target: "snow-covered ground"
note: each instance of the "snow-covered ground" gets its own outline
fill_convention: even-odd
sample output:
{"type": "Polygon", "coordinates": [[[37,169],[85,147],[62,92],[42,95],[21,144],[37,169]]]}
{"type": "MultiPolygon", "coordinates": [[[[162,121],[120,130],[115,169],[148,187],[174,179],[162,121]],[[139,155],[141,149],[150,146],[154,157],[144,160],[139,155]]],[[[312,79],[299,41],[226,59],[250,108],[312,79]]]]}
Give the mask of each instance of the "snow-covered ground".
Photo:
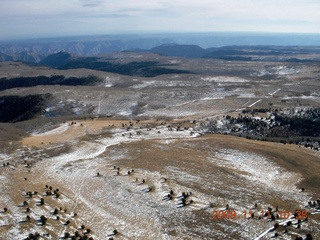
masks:
{"type": "MultiPolygon", "coordinates": [[[[144,133],[137,135],[135,130],[127,131],[124,129],[117,129],[113,130],[113,136],[109,138],[99,138],[94,141],[79,142],[75,141],[69,143],[73,146],[71,151],[45,160],[37,163],[34,167],[34,171],[40,172],[39,180],[33,181],[49,181],[60,182],[61,185],[67,188],[69,193],[74,196],[62,195],[57,201],[61,204],[76,209],[78,205],[85,206],[79,208],[83,211],[90,209],[84,215],[92,215],[92,218],[100,218],[99,221],[103,220],[103,224],[95,223],[99,225],[99,229],[95,229],[94,239],[103,239],[107,232],[111,233],[113,228],[104,223],[111,223],[119,230],[126,233],[128,238],[132,238],[146,236],[146,231],[149,231],[149,236],[153,238],[169,239],[166,234],[158,231],[161,227],[160,219],[156,218],[150,222],[149,217],[159,215],[159,211],[151,206],[164,203],[151,193],[152,198],[146,202],[139,199],[145,194],[143,190],[148,186],[132,185],[131,181],[124,177],[116,179],[113,178],[114,172],[110,170],[106,177],[96,178],[92,178],[96,173],[96,169],[103,160],[101,156],[108,147],[124,143],[148,139],[173,139],[194,137],[198,135],[190,135],[190,131],[169,131],[163,126],[149,131],[138,129],[144,133]],[[132,223],[128,226],[128,219],[137,219],[137,223],[132,223]],[[147,224],[145,228],[141,229],[141,221],[147,224]],[[103,182],[105,181],[109,182],[107,187],[103,182]],[[122,205],[127,202],[127,209],[122,205]],[[146,203],[148,207],[143,207],[146,203]],[[97,187],[92,188],[93,184],[97,187]],[[129,203],[129,198],[132,203],[129,203]]],[[[14,224],[14,228],[8,232],[9,236],[15,236],[10,239],[21,239],[27,235],[27,231],[20,231],[20,224],[14,224]]],[[[57,128],[42,134],[38,134],[38,136],[46,136],[62,134],[71,126],[64,124],[57,128]]],[[[174,204],[170,207],[162,208],[161,215],[169,215],[173,212],[180,212],[174,204]]],[[[35,218],[41,215],[48,215],[41,209],[39,209],[29,216],[35,218]]],[[[5,188],[9,179],[2,177],[1,185],[1,189],[5,188]]],[[[89,218],[82,218],[79,216],[75,222],[87,221],[89,218]]],[[[7,224],[6,220],[1,218],[0,222],[2,226],[7,224]]],[[[16,208],[11,204],[5,204],[10,209],[16,208]]],[[[163,188],[162,184],[158,183],[156,188],[163,188]]],[[[158,173],[154,178],[160,178],[158,173]]],[[[161,194],[165,195],[165,190],[161,194]]],[[[0,202],[4,203],[3,198],[0,202]]],[[[145,172],[145,174],[154,174],[145,172]]],[[[59,235],[63,234],[62,230],[59,235]]],[[[9,198],[6,202],[10,202],[9,198]]]]}
{"type": "Polygon", "coordinates": [[[278,166],[269,159],[266,159],[265,157],[247,152],[242,152],[237,150],[229,149],[221,149],[215,156],[219,158],[213,160],[217,165],[221,166],[225,166],[234,170],[239,170],[244,173],[240,174],[250,182],[254,183],[254,186],[258,188],[270,188],[270,191],[275,192],[282,194],[284,198],[294,199],[302,204],[308,203],[308,196],[305,194],[296,195],[299,190],[296,186],[303,178],[298,174],[293,172],[289,172],[286,170],[278,166]]]}
{"type": "MultiPolygon", "coordinates": [[[[213,172],[204,170],[200,172],[196,165],[164,166],[165,174],[140,168],[128,175],[129,168],[120,167],[119,176],[113,168],[119,160],[127,158],[129,162],[133,160],[128,152],[130,144],[145,140],[152,141],[157,150],[165,151],[171,151],[171,147],[185,151],[196,148],[198,141],[207,143],[199,137],[200,133],[191,134],[191,130],[170,131],[166,126],[162,125],[155,128],[133,126],[128,130],[124,128],[116,128],[110,129],[110,135],[106,137],[98,135],[93,139],[89,140],[74,139],[68,143],[69,147],[68,151],[57,152],[54,157],[42,157],[42,161],[38,161],[31,167],[32,175],[37,177],[32,179],[28,188],[22,187],[18,190],[34,190],[35,186],[47,184],[57,186],[62,190],[59,199],[45,200],[47,204],[43,207],[34,207],[30,215],[31,219],[38,219],[42,214],[51,219],[45,227],[37,226],[33,229],[43,234],[47,231],[62,236],[65,231],[76,231],[81,224],[85,224],[93,230],[91,236],[95,239],[103,239],[115,229],[121,233],[115,239],[177,239],[190,238],[193,231],[197,233],[191,239],[205,239],[196,235],[211,236],[210,239],[234,239],[228,235],[232,232],[239,234],[245,239],[253,239],[271,227],[273,223],[269,223],[266,219],[261,221],[238,218],[231,222],[226,220],[220,221],[212,220],[212,210],[223,210],[227,202],[242,218],[242,213],[249,210],[252,206],[252,194],[255,193],[263,209],[270,205],[263,201],[263,196],[272,192],[275,197],[280,197],[284,200],[296,201],[302,204],[308,201],[310,197],[305,193],[297,195],[296,184],[303,179],[300,175],[286,170],[262,155],[226,148],[210,153],[211,146],[207,146],[209,154],[204,160],[208,165],[213,164],[218,169],[213,172]],[[179,200],[176,198],[183,192],[192,192],[191,197],[194,203],[184,208],[177,208],[179,200]],[[60,223],[53,220],[50,211],[59,206],[68,209],[68,213],[61,214],[61,219],[60,223]],[[161,199],[173,189],[175,193],[173,200],[167,202],[161,199]],[[68,219],[72,221],[72,225],[67,227],[60,225],[68,219]],[[73,211],[78,213],[77,218],[71,217],[73,211]],[[222,169],[227,169],[233,174],[226,174],[222,169]],[[153,191],[146,193],[148,187],[152,187],[153,191]],[[226,185],[226,181],[232,181],[233,184],[226,185]],[[146,179],[146,183],[141,183],[142,179],[146,179]],[[210,207],[210,201],[216,206],[210,207]],[[198,213],[204,214],[199,219],[198,213]],[[114,151],[115,147],[121,150],[114,151]],[[186,223],[187,219],[192,225],[186,223]],[[169,180],[164,181],[164,176],[169,180]]],[[[0,226],[11,225],[10,230],[5,234],[12,239],[22,239],[26,237],[29,231],[17,222],[26,217],[7,195],[1,198],[1,202],[11,210],[10,217],[0,214],[0,226]]],[[[62,135],[72,126],[64,124],[55,129],[38,135],[43,136],[62,135]]],[[[0,175],[0,189],[5,192],[10,180],[9,175],[0,175]]],[[[41,196],[41,192],[30,201],[34,206],[41,196]]],[[[151,159],[153,153],[147,148],[138,150],[149,152],[151,159]]],[[[29,149],[30,153],[36,156],[38,150],[29,149]]],[[[8,155],[1,155],[1,159],[6,159],[8,155]]],[[[60,151],[58,146],[54,151],[60,151]]],[[[55,239],[51,237],[43,239],[55,239]]]]}
{"type": "Polygon", "coordinates": [[[245,79],[237,77],[230,77],[222,76],[219,76],[215,77],[202,77],[201,80],[209,82],[226,83],[226,82],[239,83],[243,83],[250,82],[250,80],[245,79]]]}
{"type": "Polygon", "coordinates": [[[47,136],[59,134],[62,134],[69,129],[70,125],[69,127],[68,123],[63,123],[65,124],[62,124],[58,127],[46,132],[42,133],[34,133],[31,135],[38,136],[47,136]]]}

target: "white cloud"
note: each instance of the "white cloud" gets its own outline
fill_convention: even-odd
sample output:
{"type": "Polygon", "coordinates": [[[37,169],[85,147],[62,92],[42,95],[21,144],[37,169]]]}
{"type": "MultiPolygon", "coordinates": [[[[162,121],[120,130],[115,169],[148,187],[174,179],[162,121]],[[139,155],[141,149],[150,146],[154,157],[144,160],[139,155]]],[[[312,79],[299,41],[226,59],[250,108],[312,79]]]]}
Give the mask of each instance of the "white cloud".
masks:
{"type": "Polygon", "coordinates": [[[22,0],[0,0],[0,27],[7,38],[22,35],[32,35],[37,36],[74,34],[124,32],[137,30],[142,31],[223,31],[257,31],[280,32],[311,32],[320,33],[320,20],[318,11],[320,7],[320,1],[316,0],[215,0],[175,0],[171,1],[165,0],[121,0],[117,1],[107,0],[22,0]]]}

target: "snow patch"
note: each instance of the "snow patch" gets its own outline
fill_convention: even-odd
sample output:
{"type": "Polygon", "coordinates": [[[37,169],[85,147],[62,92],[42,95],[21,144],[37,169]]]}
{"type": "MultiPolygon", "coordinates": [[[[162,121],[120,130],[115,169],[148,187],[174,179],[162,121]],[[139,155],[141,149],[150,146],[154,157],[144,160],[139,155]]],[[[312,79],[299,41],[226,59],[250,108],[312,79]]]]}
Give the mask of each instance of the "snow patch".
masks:
{"type": "Polygon", "coordinates": [[[210,161],[215,161],[215,163],[221,166],[224,166],[249,173],[242,176],[256,184],[260,183],[259,184],[267,188],[273,189],[274,191],[297,192],[298,190],[295,185],[299,183],[303,179],[298,173],[289,172],[284,169],[280,167],[270,160],[262,156],[255,154],[247,152],[242,152],[237,150],[229,149],[221,149],[216,155],[217,159],[213,159],[210,161]]]}
{"type": "Polygon", "coordinates": [[[48,131],[44,133],[35,133],[31,135],[35,136],[47,136],[52,135],[61,134],[68,130],[69,129],[69,125],[66,123],[64,124],[62,124],[58,127],[52,130],[48,131]]]}
{"type": "Polygon", "coordinates": [[[241,83],[250,82],[249,80],[237,77],[231,77],[221,76],[217,76],[215,77],[202,77],[201,80],[209,82],[225,83],[228,82],[237,83],[241,83]]]}

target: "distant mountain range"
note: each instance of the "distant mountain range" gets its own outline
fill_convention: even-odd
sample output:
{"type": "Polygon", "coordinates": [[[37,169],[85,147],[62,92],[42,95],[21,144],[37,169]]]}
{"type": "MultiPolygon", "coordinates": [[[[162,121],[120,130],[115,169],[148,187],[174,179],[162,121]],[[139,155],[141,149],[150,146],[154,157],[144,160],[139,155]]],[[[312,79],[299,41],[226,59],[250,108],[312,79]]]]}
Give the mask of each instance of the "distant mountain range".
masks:
{"type": "MultiPolygon", "coordinates": [[[[243,61],[248,59],[248,51],[243,51],[243,48],[253,48],[254,45],[276,46],[320,46],[320,35],[302,34],[262,34],[212,33],[205,33],[201,34],[169,34],[137,35],[101,36],[71,37],[28,40],[0,41],[0,61],[10,61],[39,62],[49,55],[60,52],[66,52],[73,55],[84,56],[89,56],[108,53],[126,51],[138,51],[143,52],[147,51],[169,56],[175,56],[191,58],[198,58],[202,57],[209,58],[217,58],[232,55],[242,56],[243,61]]],[[[279,54],[296,52],[298,48],[287,47],[280,50],[275,47],[266,50],[262,49],[254,53],[264,55],[279,54]]]]}
{"type": "Polygon", "coordinates": [[[117,52],[134,49],[147,49],[167,43],[172,43],[173,39],[161,38],[149,38],[145,39],[141,38],[136,39],[123,37],[119,36],[119,39],[106,37],[85,37],[73,38],[51,39],[29,40],[25,40],[0,42],[0,61],[10,61],[14,60],[29,62],[38,62],[45,58],[48,55],[60,52],[67,52],[74,55],[83,56],[87,56],[117,52]]]}
{"type": "Polygon", "coordinates": [[[168,44],[164,44],[147,50],[136,49],[135,51],[148,52],[156,53],[161,55],[168,56],[173,56],[189,58],[216,58],[228,60],[232,57],[233,58],[238,58],[238,60],[244,59],[253,60],[256,58],[262,59],[262,58],[270,56],[288,56],[290,59],[290,55],[303,54],[320,53],[320,47],[315,47],[307,46],[303,47],[291,46],[228,46],[216,48],[210,48],[204,49],[196,45],[190,45],[168,44]]]}

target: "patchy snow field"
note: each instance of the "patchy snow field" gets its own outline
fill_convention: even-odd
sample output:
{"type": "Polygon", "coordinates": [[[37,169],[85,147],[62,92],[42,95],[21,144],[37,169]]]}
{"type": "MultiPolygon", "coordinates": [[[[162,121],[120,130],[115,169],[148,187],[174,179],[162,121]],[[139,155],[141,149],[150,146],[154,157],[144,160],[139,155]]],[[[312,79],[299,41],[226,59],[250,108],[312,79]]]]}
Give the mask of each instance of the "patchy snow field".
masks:
{"type": "MultiPolygon", "coordinates": [[[[252,210],[258,216],[260,211],[270,206],[275,209],[274,202],[288,202],[293,206],[302,206],[312,198],[308,193],[298,193],[297,184],[303,179],[301,175],[288,171],[265,156],[256,153],[229,148],[216,148],[210,137],[200,137],[201,134],[190,130],[170,130],[166,125],[150,126],[143,124],[136,124],[129,128],[110,128],[108,136],[98,134],[87,140],[76,138],[65,143],[67,150],[63,150],[63,145],[52,146],[47,149],[25,149],[21,158],[31,165],[15,163],[11,168],[1,168],[1,178],[0,189],[2,193],[1,204],[9,209],[7,213],[0,213],[0,239],[25,239],[29,233],[38,232],[45,239],[57,239],[67,232],[72,235],[76,230],[82,234],[86,229],[78,230],[82,223],[92,231],[86,234],[94,239],[109,239],[115,229],[119,232],[113,239],[253,239],[274,225],[267,218],[260,220],[243,218],[244,212],[252,210]],[[212,219],[214,210],[225,210],[226,203],[239,214],[237,219],[212,219]],[[59,197],[45,196],[46,185],[59,189],[59,197]],[[181,192],[193,193],[186,198],[186,207],[181,207],[181,192]],[[31,213],[25,213],[26,207],[18,207],[26,199],[31,213]],[[30,199],[22,195],[28,191],[38,191],[30,199]],[[48,219],[44,226],[39,221],[41,214],[48,219]],[[56,216],[52,214],[55,208],[62,209],[58,211],[59,220],[55,220],[56,216]],[[27,214],[31,217],[31,222],[25,222],[27,214]],[[44,198],[44,205],[39,206],[40,198],[44,198]],[[259,209],[254,209],[253,204],[259,202],[259,209]],[[173,190],[172,199],[165,197],[173,190]],[[69,225],[62,225],[68,221],[69,225]]],[[[73,127],[67,123],[57,128],[33,137],[62,135],[73,127]]],[[[306,231],[312,227],[305,222],[301,227],[306,231]]],[[[1,155],[1,159],[6,159],[11,156],[1,155]]],[[[264,236],[271,237],[273,233],[268,233],[264,236]]],[[[280,239],[291,239],[289,235],[280,239]]]]}
{"type": "Polygon", "coordinates": [[[251,187],[258,188],[269,188],[271,192],[276,192],[283,195],[284,199],[288,198],[292,200],[292,195],[295,200],[303,204],[309,200],[307,195],[298,195],[294,194],[299,191],[296,186],[302,179],[301,175],[291,172],[289,172],[271,161],[271,160],[259,155],[246,152],[241,152],[236,150],[230,149],[222,149],[215,156],[219,158],[212,161],[219,166],[224,166],[229,168],[235,171],[242,171],[241,176],[249,180],[247,181],[255,184],[251,187]]]}

